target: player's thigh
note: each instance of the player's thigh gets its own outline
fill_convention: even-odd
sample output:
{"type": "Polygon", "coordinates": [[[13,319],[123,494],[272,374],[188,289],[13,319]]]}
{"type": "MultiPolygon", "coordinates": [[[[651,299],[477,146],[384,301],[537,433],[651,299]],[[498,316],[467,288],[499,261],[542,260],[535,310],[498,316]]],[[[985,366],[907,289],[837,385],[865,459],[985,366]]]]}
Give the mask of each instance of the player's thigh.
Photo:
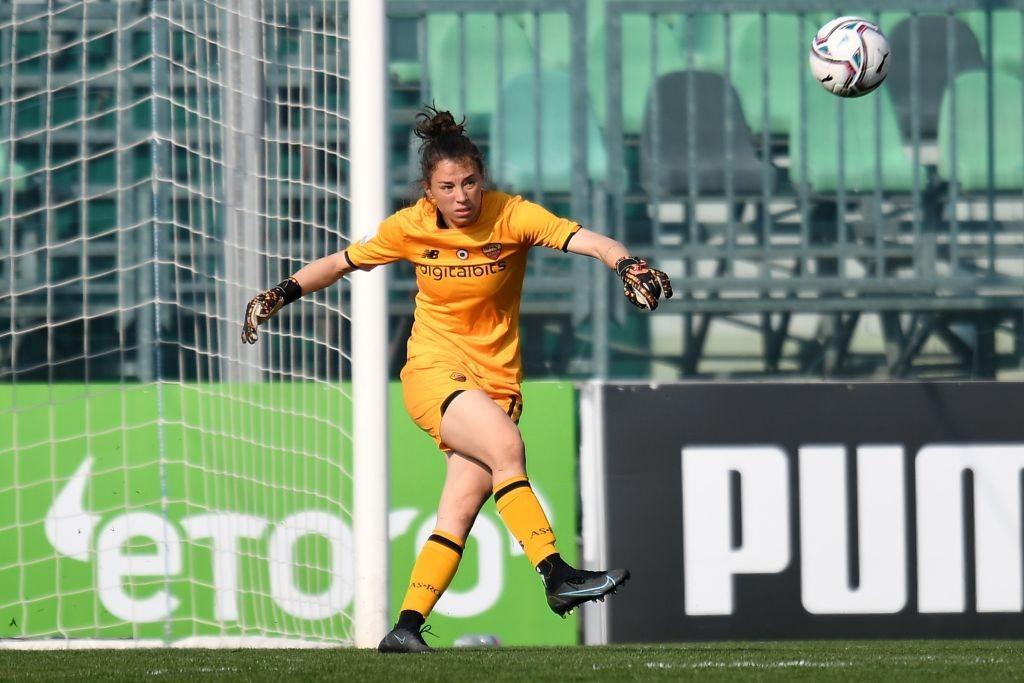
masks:
{"type": "Polygon", "coordinates": [[[451,401],[463,392],[481,388],[467,371],[451,361],[427,361],[417,363],[410,362],[403,369],[401,374],[404,402],[408,413],[415,423],[432,437],[442,451],[449,452],[452,448],[443,442],[440,433],[441,420],[451,401]]]}
{"type": "Polygon", "coordinates": [[[437,515],[437,528],[463,539],[467,537],[480,509],[491,493],[492,489],[492,473],[484,464],[472,458],[454,452],[448,454],[446,476],[437,515]]]}
{"type": "Polygon", "coordinates": [[[524,468],[524,447],[518,427],[509,415],[483,390],[473,390],[461,393],[450,402],[441,420],[440,433],[445,444],[453,450],[479,460],[491,469],[495,477],[507,473],[509,469],[524,468]]]}

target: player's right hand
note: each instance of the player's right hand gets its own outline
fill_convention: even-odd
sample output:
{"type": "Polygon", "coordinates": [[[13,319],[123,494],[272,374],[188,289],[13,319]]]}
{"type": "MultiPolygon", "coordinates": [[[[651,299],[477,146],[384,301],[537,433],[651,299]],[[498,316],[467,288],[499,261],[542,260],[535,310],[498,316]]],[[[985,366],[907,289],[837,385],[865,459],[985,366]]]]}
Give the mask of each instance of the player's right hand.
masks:
{"type": "Polygon", "coordinates": [[[622,278],[625,296],[637,308],[653,311],[658,307],[659,299],[663,297],[667,299],[673,297],[673,290],[667,274],[660,270],[649,267],[645,259],[631,257],[625,257],[618,260],[615,267],[618,274],[622,278]]]}
{"type": "Polygon", "coordinates": [[[285,296],[283,290],[278,286],[259,294],[250,301],[246,308],[241,337],[243,344],[255,344],[258,337],[257,328],[277,313],[285,304],[285,296]]]}

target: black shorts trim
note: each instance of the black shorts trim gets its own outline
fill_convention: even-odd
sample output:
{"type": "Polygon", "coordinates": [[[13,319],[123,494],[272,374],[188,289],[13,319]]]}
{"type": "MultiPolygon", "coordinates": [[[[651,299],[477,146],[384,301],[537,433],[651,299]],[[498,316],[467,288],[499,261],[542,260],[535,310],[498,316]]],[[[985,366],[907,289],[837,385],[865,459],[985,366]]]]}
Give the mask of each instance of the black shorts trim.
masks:
{"type": "Polygon", "coordinates": [[[465,391],[460,389],[453,392],[446,397],[442,403],[440,409],[442,417],[450,404],[457,396],[465,391]]]}
{"type": "Polygon", "coordinates": [[[494,499],[496,503],[505,495],[513,490],[525,487],[530,488],[531,486],[528,480],[520,480],[507,485],[500,489],[493,494],[494,499]]]}
{"type": "Polygon", "coordinates": [[[443,536],[436,534],[431,534],[426,541],[431,542],[435,542],[452,550],[461,556],[463,553],[463,548],[453,541],[443,536]]]}
{"type": "Polygon", "coordinates": [[[513,395],[510,401],[510,405],[507,411],[508,417],[513,418],[515,410],[518,397],[513,395]]]}

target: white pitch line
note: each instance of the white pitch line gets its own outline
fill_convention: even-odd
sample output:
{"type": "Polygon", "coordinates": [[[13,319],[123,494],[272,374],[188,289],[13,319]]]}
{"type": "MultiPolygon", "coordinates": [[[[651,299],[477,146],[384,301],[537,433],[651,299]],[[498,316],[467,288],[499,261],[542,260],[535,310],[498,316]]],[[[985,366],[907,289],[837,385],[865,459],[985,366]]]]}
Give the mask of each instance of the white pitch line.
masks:
{"type": "Polygon", "coordinates": [[[840,668],[854,666],[853,662],[840,661],[830,662],[803,660],[793,660],[777,662],[759,662],[748,660],[724,661],[709,661],[690,663],[647,662],[646,667],[650,669],[711,669],[716,668],[720,669],[739,668],[766,669],[789,668],[840,668]]]}

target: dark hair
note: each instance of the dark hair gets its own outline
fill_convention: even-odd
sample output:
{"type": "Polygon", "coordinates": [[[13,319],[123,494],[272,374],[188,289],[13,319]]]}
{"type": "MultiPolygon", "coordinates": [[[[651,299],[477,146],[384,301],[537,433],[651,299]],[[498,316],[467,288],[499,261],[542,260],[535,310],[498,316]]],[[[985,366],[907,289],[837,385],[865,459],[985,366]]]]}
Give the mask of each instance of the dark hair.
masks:
{"type": "Polygon", "coordinates": [[[433,106],[427,106],[416,115],[417,122],[413,133],[423,141],[419,148],[421,177],[422,181],[429,184],[431,174],[438,163],[445,160],[456,160],[467,159],[474,163],[483,181],[486,175],[486,171],[481,153],[478,148],[465,132],[465,118],[457,124],[450,111],[439,111],[433,106]]]}

